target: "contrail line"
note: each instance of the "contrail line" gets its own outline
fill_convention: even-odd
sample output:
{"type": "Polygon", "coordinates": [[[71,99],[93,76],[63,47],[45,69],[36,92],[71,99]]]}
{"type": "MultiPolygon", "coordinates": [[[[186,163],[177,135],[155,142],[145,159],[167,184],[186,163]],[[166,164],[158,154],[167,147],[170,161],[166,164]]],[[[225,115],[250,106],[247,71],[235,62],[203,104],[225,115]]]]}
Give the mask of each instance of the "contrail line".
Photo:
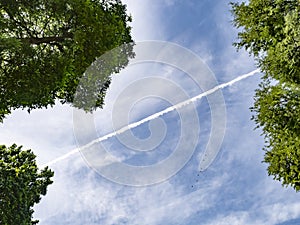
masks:
{"type": "Polygon", "coordinates": [[[165,109],[161,111],[151,115],[139,121],[135,122],[123,127],[116,131],[108,134],[96,139],[85,145],[81,147],[73,149],[73,150],[49,162],[45,164],[41,165],[42,167],[47,166],[49,166],[61,161],[79,152],[79,151],[89,147],[97,143],[101,142],[117,135],[125,132],[131,129],[139,126],[145,123],[162,116],[167,113],[183,107],[211,94],[219,90],[232,85],[242,80],[254,75],[261,71],[258,69],[255,70],[250,72],[246,74],[241,75],[234,79],[228,82],[219,85],[196,96],[191,98],[172,106],[165,109]]]}

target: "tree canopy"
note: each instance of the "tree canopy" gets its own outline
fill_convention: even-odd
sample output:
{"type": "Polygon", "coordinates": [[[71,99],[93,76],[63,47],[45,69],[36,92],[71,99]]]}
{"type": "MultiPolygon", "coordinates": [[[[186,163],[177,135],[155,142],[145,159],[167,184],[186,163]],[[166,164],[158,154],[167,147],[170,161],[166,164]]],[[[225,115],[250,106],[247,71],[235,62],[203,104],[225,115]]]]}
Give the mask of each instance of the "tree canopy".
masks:
{"type": "Polygon", "coordinates": [[[35,157],[31,150],[22,150],[22,146],[18,147],[15,143],[13,146],[7,147],[3,145],[0,146],[0,224],[5,225],[17,224],[22,225],[36,224],[38,220],[32,220],[33,208],[34,204],[39,202],[41,198],[41,195],[45,195],[47,191],[47,186],[52,183],[51,178],[53,176],[53,172],[46,167],[43,170],[39,171],[36,164],[35,157]]]}
{"type": "Polygon", "coordinates": [[[249,3],[232,3],[232,12],[234,16],[234,25],[239,28],[242,28],[238,35],[239,41],[234,45],[238,48],[244,48],[253,54],[257,61],[258,65],[264,73],[261,84],[256,91],[255,102],[252,110],[255,114],[252,119],[257,123],[257,127],[261,127],[266,142],[264,150],[266,151],[264,162],[268,163],[268,173],[278,180],[284,185],[291,185],[296,191],[300,191],[300,4],[299,0],[250,0],[249,3]]]}
{"type": "MultiPolygon", "coordinates": [[[[102,106],[107,88],[109,87],[111,74],[116,73],[127,65],[129,58],[134,57],[130,26],[131,18],[126,12],[126,5],[122,4],[120,0],[0,0],[0,121],[13,110],[19,108],[29,110],[51,106],[58,100],[62,103],[70,103],[74,106],[89,111],[102,106]],[[122,45],[123,47],[112,50],[122,45]],[[105,57],[101,57],[104,53],[105,57]]],[[[22,151],[21,147],[14,145],[9,147],[0,144],[0,224],[6,225],[17,224],[24,225],[35,224],[39,221],[32,220],[33,206],[40,201],[42,195],[46,194],[47,188],[52,182],[53,172],[46,167],[42,171],[38,170],[35,160],[35,156],[31,150],[22,151]]]]}
{"type": "MultiPolygon", "coordinates": [[[[63,103],[72,103],[80,79],[90,64],[103,54],[120,45],[132,42],[130,33],[131,29],[128,23],[132,18],[126,14],[126,5],[122,4],[120,0],[5,0],[0,2],[0,122],[12,109],[23,108],[29,110],[50,106],[54,104],[57,98],[63,103]]],[[[117,72],[128,63],[127,58],[113,63],[113,68],[103,75],[97,95],[97,108],[102,106],[106,90],[110,83],[110,76],[112,72],[117,72]]],[[[127,57],[133,57],[132,49],[128,48],[127,57]]]]}

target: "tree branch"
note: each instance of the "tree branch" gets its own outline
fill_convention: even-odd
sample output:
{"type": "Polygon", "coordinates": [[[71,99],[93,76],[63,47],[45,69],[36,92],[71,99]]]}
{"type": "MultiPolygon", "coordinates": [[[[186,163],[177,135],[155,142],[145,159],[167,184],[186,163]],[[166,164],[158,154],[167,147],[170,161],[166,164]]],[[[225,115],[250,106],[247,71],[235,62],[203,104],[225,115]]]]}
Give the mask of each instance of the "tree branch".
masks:
{"type": "Polygon", "coordinates": [[[31,44],[35,44],[37,45],[45,43],[51,43],[53,42],[58,43],[64,41],[64,40],[73,38],[73,34],[70,33],[62,36],[55,36],[39,38],[32,37],[24,38],[19,39],[23,42],[26,42],[31,44]]]}

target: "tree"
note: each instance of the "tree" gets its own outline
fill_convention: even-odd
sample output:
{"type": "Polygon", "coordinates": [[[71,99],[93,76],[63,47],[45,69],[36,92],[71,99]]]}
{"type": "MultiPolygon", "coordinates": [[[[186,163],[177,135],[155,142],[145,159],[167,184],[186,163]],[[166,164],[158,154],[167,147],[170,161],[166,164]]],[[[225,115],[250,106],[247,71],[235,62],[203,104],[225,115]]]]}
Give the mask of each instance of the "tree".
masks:
{"type": "MultiPolygon", "coordinates": [[[[90,64],[103,54],[120,45],[132,42],[129,24],[131,17],[126,14],[126,5],[122,4],[120,0],[2,0],[0,6],[0,121],[14,109],[25,108],[29,111],[36,108],[52,106],[57,98],[62,103],[72,103],[80,79],[90,64]]],[[[96,107],[102,107],[105,93],[110,83],[110,75],[127,65],[129,57],[133,57],[132,48],[128,47],[122,59],[117,57],[111,62],[110,69],[104,74],[98,89],[96,107]]]]}
{"type": "Polygon", "coordinates": [[[13,146],[7,147],[3,145],[0,146],[0,224],[6,225],[17,224],[22,225],[37,224],[38,221],[32,221],[33,208],[34,204],[39,202],[41,198],[41,195],[45,195],[47,191],[47,186],[52,183],[51,178],[53,176],[53,172],[46,167],[43,170],[39,171],[35,160],[35,156],[31,150],[22,151],[22,146],[18,147],[14,144],[13,146]]]}
{"type": "Polygon", "coordinates": [[[255,114],[252,119],[256,122],[257,128],[261,127],[265,140],[265,155],[264,162],[268,163],[268,174],[274,176],[274,179],[281,181],[283,185],[291,185],[296,191],[300,191],[300,4],[299,0],[250,0],[249,3],[231,3],[235,26],[242,29],[238,34],[239,42],[234,44],[238,49],[243,47],[256,57],[255,58],[264,75],[261,83],[255,94],[255,102],[252,110],[255,114]]]}

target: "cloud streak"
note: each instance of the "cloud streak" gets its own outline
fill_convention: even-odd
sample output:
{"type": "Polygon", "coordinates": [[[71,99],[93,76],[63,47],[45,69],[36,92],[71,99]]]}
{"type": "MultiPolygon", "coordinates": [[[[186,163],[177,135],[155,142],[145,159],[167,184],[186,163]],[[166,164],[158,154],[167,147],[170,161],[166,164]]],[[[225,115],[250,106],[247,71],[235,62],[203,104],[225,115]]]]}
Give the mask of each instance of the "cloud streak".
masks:
{"type": "Polygon", "coordinates": [[[254,75],[260,71],[261,70],[257,69],[245,74],[241,75],[234,79],[228,82],[219,85],[200,94],[177,104],[167,108],[161,111],[151,115],[143,119],[123,127],[116,131],[110,133],[94,140],[87,144],[81,147],[73,149],[72,151],[42,165],[41,164],[42,167],[46,166],[50,166],[66,159],[74,155],[79,152],[84,150],[87,149],[95,144],[106,140],[110,138],[123,133],[129,130],[137,127],[145,123],[160,117],[168,113],[181,108],[197,101],[204,97],[205,97],[219,90],[223,89],[249,77],[254,75]]]}

